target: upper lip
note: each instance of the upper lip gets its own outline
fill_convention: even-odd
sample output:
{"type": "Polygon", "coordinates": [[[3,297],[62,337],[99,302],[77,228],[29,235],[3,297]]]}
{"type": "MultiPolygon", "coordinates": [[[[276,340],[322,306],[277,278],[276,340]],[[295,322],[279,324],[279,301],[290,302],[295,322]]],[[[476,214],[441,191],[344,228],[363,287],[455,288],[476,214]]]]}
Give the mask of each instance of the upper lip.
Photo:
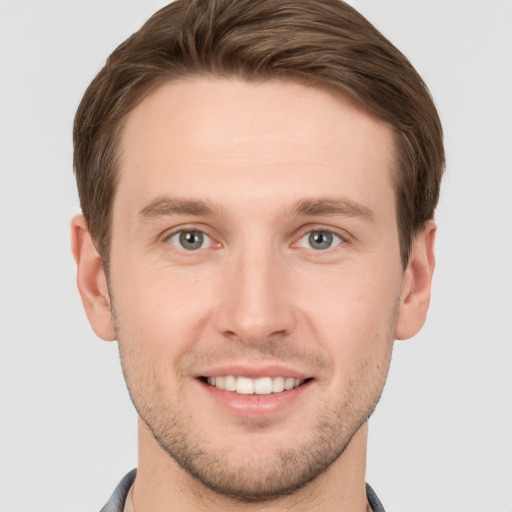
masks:
{"type": "Polygon", "coordinates": [[[295,369],[285,366],[277,364],[264,365],[260,366],[241,364],[231,364],[227,365],[217,366],[210,368],[206,368],[200,372],[197,373],[196,377],[212,377],[232,375],[235,376],[241,376],[256,379],[264,377],[279,377],[304,379],[311,378],[311,375],[301,370],[295,369]]]}

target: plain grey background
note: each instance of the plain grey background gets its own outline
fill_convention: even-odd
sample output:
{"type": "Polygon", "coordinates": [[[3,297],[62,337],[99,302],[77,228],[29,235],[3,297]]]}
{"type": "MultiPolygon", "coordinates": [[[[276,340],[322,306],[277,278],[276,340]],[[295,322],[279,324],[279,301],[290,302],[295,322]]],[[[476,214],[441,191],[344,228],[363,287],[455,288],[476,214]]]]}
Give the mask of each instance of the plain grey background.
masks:
{"type": "MultiPolygon", "coordinates": [[[[512,508],[512,4],[511,0],[352,0],[353,4],[407,55],[428,83],[444,123],[448,164],[438,215],[437,264],[430,315],[424,330],[412,340],[397,342],[385,394],[370,424],[368,477],[389,512],[510,512],[512,508]]],[[[136,416],[124,387],[115,344],[99,341],[88,326],[75,285],[75,270],[70,251],[69,220],[78,207],[72,168],[71,126],[74,113],[83,92],[110,52],[165,1],[159,0],[0,0],[0,170],[1,273],[0,278],[0,512],[82,512],[99,510],[125,472],[136,466],[136,416]]]]}

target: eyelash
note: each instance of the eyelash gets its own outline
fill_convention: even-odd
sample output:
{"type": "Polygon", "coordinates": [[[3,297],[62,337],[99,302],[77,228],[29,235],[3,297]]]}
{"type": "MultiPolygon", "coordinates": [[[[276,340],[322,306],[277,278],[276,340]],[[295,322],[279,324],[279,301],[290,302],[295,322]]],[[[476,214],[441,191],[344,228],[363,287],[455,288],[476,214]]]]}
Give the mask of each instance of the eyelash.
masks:
{"type": "Polygon", "coordinates": [[[218,247],[220,244],[215,242],[214,239],[203,230],[202,229],[192,228],[182,228],[165,235],[164,241],[172,245],[178,249],[191,253],[196,252],[201,249],[209,248],[216,244],[218,247]],[[195,249],[187,249],[182,245],[180,240],[176,240],[175,243],[172,240],[176,238],[180,239],[182,235],[189,234],[193,234],[191,233],[199,235],[209,240],[209,244],[205,247],[199,247],[195,249]]]}
{"type": "Polygon", "coordinates": [[[311,245],[314,236],[321,236],[320,241],[317,243],[322,244],[322,238],[327,238],[328,247],[314,249],[313,247],[309,247],[309,248],[314,250],[316,252],[322,252],[327,251],[331,249],[335,249],[339,246],[346,242],[345,241],[344,238],[340,235],[328,229],[311,229],[303,234],[296,243],[297,246],[302,247],[307,249],[308,247],[305,247],[300,243],[307,238],[309,244],[311,245]]]}

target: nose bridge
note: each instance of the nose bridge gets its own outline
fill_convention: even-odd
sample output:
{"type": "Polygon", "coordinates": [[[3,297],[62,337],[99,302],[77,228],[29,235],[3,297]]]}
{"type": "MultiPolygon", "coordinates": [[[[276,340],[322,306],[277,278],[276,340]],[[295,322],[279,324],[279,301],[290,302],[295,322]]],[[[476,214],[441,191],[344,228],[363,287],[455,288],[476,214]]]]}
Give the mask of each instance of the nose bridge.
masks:
{"type": "Polygon", "coordinates": [[[270,240],[256,242],[252,239],[251,243],[243,244],[231,253],[223,270],[222,283],[223,291],[217,317],[217,328],[225,335],[233,336],[248,344],[256,344],[263,343],[276,336],[286,336],[291,330],[295,321],[292,302],[286,286],[286,264],[283,258],[270,240]]]}

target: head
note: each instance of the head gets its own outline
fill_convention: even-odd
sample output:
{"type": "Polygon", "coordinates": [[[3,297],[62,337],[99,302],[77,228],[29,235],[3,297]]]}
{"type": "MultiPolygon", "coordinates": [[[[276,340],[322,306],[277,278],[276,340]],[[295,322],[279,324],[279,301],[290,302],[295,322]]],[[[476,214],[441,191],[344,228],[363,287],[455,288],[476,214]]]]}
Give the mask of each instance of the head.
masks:
{"type": "Polygon", "coordinates": [[[396,163],[392,171],[402,264],[405,269],[414,236],[434,214],[444,165],[444,155],[441,123],[425,83],[403,54],[354,9],[340,0],[270,1],[254,2],[250,0],[221,1],[193,0],[189,2],[176,1],[154,14],[142,28],[118,47],[87,89],[76,115],[74,127],[74,164],[82,210],[91,234],[95,240],[105,268],[108,273],[112,207],[119,170],[119,141],[127,114],[150,93],[164,83],[193,76],[235,77],[250,81],[288,79],[340,91],[389,124],[393,131],[396,163]]]}
{"type": "MultiPolygon", "coordinates": [[[[433,264],[434,213],[444,159],[439,119],[423,82],[405,58],[359,14],[339,0],[261,1],[231,0],[182,2],[178,0],[153,16],[140,30],[115,50],[84,96],[75,120],[75,165],[84,221],[75,222],[74,249],[79,269],[79,285],[92,327],[104,339],[118,339],[124,375],[141,420],[144,447],[156,443],[171,456],[169,464],[219,494],[245,500],[266,500],[293,493],[344,464],[339,461],[359,458],[364,426],[382,392],[395,338],[408,338],[419,330],[427,313],[433,264]]],[[[162,451],[144,452],[138,459],[152,465],[162,451]]]]}

